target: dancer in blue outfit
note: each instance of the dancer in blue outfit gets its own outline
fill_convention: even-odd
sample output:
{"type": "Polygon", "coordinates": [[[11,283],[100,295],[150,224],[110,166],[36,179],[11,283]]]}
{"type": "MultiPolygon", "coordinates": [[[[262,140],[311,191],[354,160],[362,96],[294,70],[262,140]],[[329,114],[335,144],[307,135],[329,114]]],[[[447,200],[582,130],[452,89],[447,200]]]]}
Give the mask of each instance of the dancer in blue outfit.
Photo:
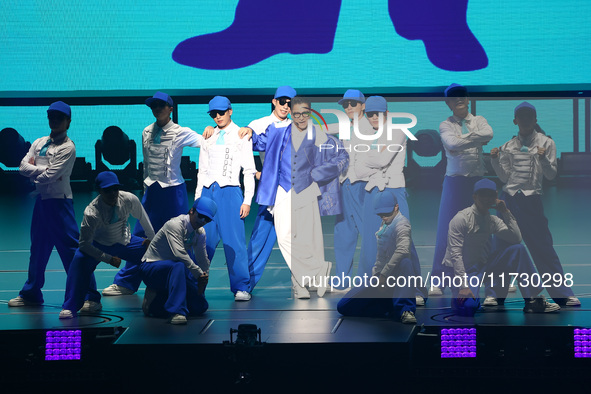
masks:
{"type": "Polygon", "coordinates": [[[175,325],[187,324],[187,315],[201,315],[208,309],[208,304],[204,296],[205,289],[208,282],[210,262],[206,249],[206,234],[203,226],[212,221],[217,211],[217,206],[214,201],[205,197],[196,200],[188,213],[171,219],[158,231],[145,254],[140,267],[143,280],[147,286],[142,307],[143,312],[147,316],[168,318],[169,323],[175,325]]]}
{"type": "Polygon", "coordinates": [[[375,236],[377,240],[377,257],[371,273],[372,278],[377,278],[374,288],[371,284],[353,288],[338,302],[337,309],[341,314],[346,316],[379,317],[392,316],[400,319],[403,324],[414,324],[418,321],[414,315],[416,309],[415,292],[416,284],[409,285],[414,274],[413,264],[410,258],[411,254],[411,227],[409,222],[400,212],[396,195],[389,189],[373,197],[373,213],[381,219],[381,225],[375,236]]]}
{"type": "Polygon", "coordinates": [[[70,264],[78,246],[79,234],[74,212],[70,179],[76,156],[74,144],[67,134],[71,121],[71,107],[60,100],[51,104],[47,111],[47,115],[51,132],[49,136],[40,138],[33,142],[30,149],[21,162],[19,170],[20,174],[27,177],[34,183],[37,193],[31,226],[31,253],[27,280],[17,297],[9,300],[8,305],[12,307],[18,307],[43,304],[44,300],[41,290],[45,281],[45,270],[54,246],[58,252],[66,273],[69,271],[70,264]]]}
{"type": "Polygon", "coordinates": [[[150,221],[140,201],[134,194],[120,190],[121,186],[117,177],[113,172],[105,171],[98,174],[95,182],[100,194],[86,208],[81,226],[79,247],[71,263],[67,278],[65,298],[59,318],[66,319],[75,317],[78,311],[83,313],[99,312],[102,308],[100,301],[101,297],[96,288],[95,278],[93,273],[100,262],[105,262],[119,269],[122,259],[126,260],[129,266],[135,265],[138,272],[141,260],[154,234],[150,221]],[[142,224],[148,239],[142,238],[131,234],[128,222],[130,216],[134,217],[142,224]]]}
{"type": "MultiPolygon", "coordinates": [[[[536,131],[537,115],[535,107],[526,101],[516,107],[514,111],[514,123],[519,129],[519,134],[499,148],[492,148],[491,153],[491,163],[500,180],[505,183],[501,197],[506,203],[516,219],[525,242],[540,275],[546,275],[551,278],[555,273],[564,276],[564,271],[559,258],[553,246],[553,240],[548,225],[548,221],[544,214],[541,196],[543,178],[554,179],[557,173],[557,163],[556,146],[553,140],[545,135],[536,131]]],[[[571,288],[566,286],[562,282],[561,286],[549,286],[547,291],[557,304],[567,306],[580,306],[581,302],[574,294],[571,288]]],[[[490,291],[483,305],[494,305],[498,304],[496,295],[490,291]]]]}
{"type": "Polygon", "coordinates": [[[439,131],[446,154],[447,160],[447,167],[442,189],[441,199],[439,209],[437,231],[431,278],[432,285],[429,290],[428,296],[442,296],[444,287],[440,284],[443,272],[449,276],[450,272],[442,263],[445,254],[448,236],[449,223],[456,213],[472,204],[471,195],[475,183],[482,178],[485,172],[482,147],[488,143],[493,137],[493,130],[483,116],[474,116],[469,111],[468,91],[464,86],[453,83],[445,91],[445,102],[454,114],[440,124],[439,131]]]}

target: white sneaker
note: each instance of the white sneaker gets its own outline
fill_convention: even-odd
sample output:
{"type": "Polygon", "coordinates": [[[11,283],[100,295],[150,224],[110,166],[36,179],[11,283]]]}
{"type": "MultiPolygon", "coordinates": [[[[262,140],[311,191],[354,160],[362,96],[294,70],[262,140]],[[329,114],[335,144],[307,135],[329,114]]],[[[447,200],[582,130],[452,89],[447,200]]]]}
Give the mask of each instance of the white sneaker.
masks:
{"type": "Polygon", "coordinates": [[[187,320],[186,316],[180,314],[176,314],[170,318],[169,323],[173,325],[183,325],[187,324],[187,320]]]}
{"type": "Polygon", "coordinates": [[[100,311],[102,310],[102,304],[99,302],[97,302],[86,300],[83,306],[78,312],[82,314],[88,314],[100,311]]]}
{"type": "Polygon", "coordinates": [[[482,304],[484,306],[498,306],[498,302],[496,298],[491,296],[486,296],[486,297],[482,304]]]}
{"type": "Polygon", "coordinates": [[[102,293],[103,296],[114,296],[131,295],[135,293],[135,292],[130,289],[114,284],[112,284],[103,290],[102,293]]]}
{"type": "Polygon", "coordinates": [[[251,294],[246,291],[237,291],[235,294],[235,301],[249,301],[251,298],[251,294]]]}
{"type": "Polygon", "coordinates": [[[43,304],[41,303],[28,301],[23,298],[20,295],[8,301],[8,306],[13,307],[34,306],[38,306],[43,304]]]}
{"type": "Polygon", "coordinates": [[[421,295],[417,295],[416,298],[416,306],[423,306],[425,305],[425,301],[423,297],[421,295]]]}
{"type": "Polygon", "coordinates": [[[416,324],[417,322],[417,320],[413,312],[409,311],[404,311],[401,316],[401,322],[404,324],[416,324]]]}
{"type": "Polygon", "coordinates": [[[580,301],[577,297],[573,296],[569,296],[566,301],[565,306],[581,306],[581,302],[580,301]]]}
{"type": "Polygon", "coordinates": [[[74,318],[74,316],[71,310],[62,309],[59,314],[59,319],[70,319],[74,318]]]}
{"type": "Polygon", "coordinates": [[[517,291],[517,287],[515,286],[509,286],[508,291],[509,293],[513,293],[517,291]]]}
{"type": "Polygon", "coordinates": [[[551,303],[546,300],[544,296],[539,296],[538,298],[534,298],[525,302],[524,310],[523,308],[524,313],[545,313],[556,312],[561,309],[559,305],[554,303],[551,303]]]}
{"type": "Polygon", "coordinates": [[[429,289],[428,294],[428,296],[442,296],[443,294],[443,292],[440,287],[433,286],[429,289]]]}

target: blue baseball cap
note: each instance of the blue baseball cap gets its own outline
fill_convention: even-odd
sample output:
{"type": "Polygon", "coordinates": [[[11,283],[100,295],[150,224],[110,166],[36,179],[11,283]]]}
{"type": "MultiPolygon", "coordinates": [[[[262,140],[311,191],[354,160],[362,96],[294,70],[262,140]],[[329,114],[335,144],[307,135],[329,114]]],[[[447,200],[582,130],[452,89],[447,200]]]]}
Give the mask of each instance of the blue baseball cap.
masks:
{"type": "Polygon", "coordinates": [[[96,176],[95,182],[96,186],[101,189],[105,189],[110,187],[115,186],[121,187],[122,186],[119,182],[118,178],[116,174],[110,171],[103,171],[96,176]]]}
{"type": "Polygon", "coordinates": [[[291,99],[297,95],[296,90],[289,86],[281,86],[279,87],[278,87],[275,93],[274,98],[275,99],[282,97],[287,97],[291,99]]]}
{"type": "Polygon", "coordinates": [[[395,194],[388,190],[378,193],[374,199],[374,214],[386,214],[391,213],[394,211],[396,204],[398,204],[397,198],[395,194]]]}
{"type": "Polygon", "coordinates": [[[474,188],[474,194],[481,190],[492,190],[496,192],[497,188],[496,183],[489,179],[482,179],[475,183],[474,188]]]}
{"type": "Polygon", "coordinates": [[[216,96],[211,100],[209,102],[209,108],[208,112],[210,112],[214,110],[219,110],[223,111],[232,108],[230,100],[226,97],[222,96],[216,96]]]}
{"type": "Polygon", "coordinates": [[[370,96],[366,101],[365,112],[386,112],[387,110],[387,101],[381,96],[370,96]]]}
{"type": "Polygon", "coordinates": [[[445,97],[466,97],[468,94],[467,88],[461,85],[454,83],[452,83],[449,87],[445,89],[445,97]]]}
{"type": "Polygon", "coordinates": [[[353,100],[357,101],[361,103],[365,103],[366,101],[365,97],[361,91],[353,89],[348,89],[345,93],[342,99],[339,100],[337,104],[342,105],[344,101],[349,100],[353,100]]]}
{"type": "Polygon", "coordinates": [[[199,213],[206,216],[212,220],[217,212],[217,205],[212,199],[205,197],[200,198],[196,199],[192,207],[199,213]]]}
{"type": "Polygon", "coordinates": [[[64,114],[69,118],[71,118],[71,109],[69,105],[61,101],[58,101],[51,104],[50,105],[47,111],[48,113],[51,111],[56,111],[60,112],[64,114]]]}
{"type": "Polygon", "coordinates": [[[515,107],[514,114],[517,114],[518,111],[523,109],[527,109],[532,110],[535,114],[536,112],[536,108],[531,104],[525,101],[515,107]]]}
{"type": "Polygon", "coordinates": [[[146,105],[150,107],[155,102],[153,101],[159,100],[164,102],[170,106],[172,107],[173,105],[173,101],[171,97],[167,94],[159,91],[155,93],[153,97],[149,98],[145,101],[146,105]]]}

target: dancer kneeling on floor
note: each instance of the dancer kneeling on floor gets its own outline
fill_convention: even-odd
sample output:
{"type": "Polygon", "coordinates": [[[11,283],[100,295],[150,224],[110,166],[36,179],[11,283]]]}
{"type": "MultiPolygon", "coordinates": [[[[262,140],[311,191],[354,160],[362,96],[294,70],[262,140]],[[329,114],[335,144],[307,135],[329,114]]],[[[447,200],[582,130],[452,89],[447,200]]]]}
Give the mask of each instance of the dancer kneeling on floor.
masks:
{"type": "Polygon", "coordinates": [[[204,296],[204,292],[208,282],[210,262],[206,250],[206,235],[203,226],[212,220],[217,211],[217,204],[212,200],[203,196],[195,201],[188,214],[178,216],[167,221],[154,238],[142,260],[141,268],[142,278],[146,286],[146,290],[142,308],[146,316],[169,318],[169,324],[187,324],[186,315],[202,315],[208,308],[208,304],[204,296]]]}
{"type": "MultiPolygon", "coordinates": [[[[412,262],[410,258],[411,238],[411,229],[409,221],[400,213],[396,195],[390,189],[376,195],[374,202],[374,212],[382,218],[382,223],[376,235],[377,241],[377,258],[372,270],[372,277],[377,277],[380,281],[375,285],[354,288],[345,295],[337,305],[337,310],[344,316],[378,317],[395,316],[406,324],[415,324],[417,321],[414,315],[416,308],[415,290],[416,284],[409,285],[414,273],[412,262]]],[[[375,282],[370,279],[370,284],[375,282]]]]}

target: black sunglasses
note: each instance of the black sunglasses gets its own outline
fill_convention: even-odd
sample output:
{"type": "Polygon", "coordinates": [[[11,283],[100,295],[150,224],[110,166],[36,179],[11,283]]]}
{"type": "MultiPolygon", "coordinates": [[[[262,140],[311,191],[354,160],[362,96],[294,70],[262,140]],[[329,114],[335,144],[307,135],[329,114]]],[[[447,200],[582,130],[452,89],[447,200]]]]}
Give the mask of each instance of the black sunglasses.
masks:
{"type": "Polygon", "coordinates": [[[342,106],[343,108],[347,108],[349,105],[354,108],[359,104],[359,102],[354,100],[345,100],[344,102],[343,100],[342,106]]]}
{"type": "Polygon", "coordinates": [[[371,117],[377,116],[381,113],[382,113],[384,112],[376,111],[372,111],[370,112],[366,112],[366,114],[368,118],[373,118],[371,117]]]}
{"type": "Polygon", "coordinates": [[[291,99],[286,97],[281,97],[277,99],[278,101],[280,106],[284,106],[286,103],[291,109],[291,99]]]}
{"type": "Polygon", "coordinates": [[[210,117],[213,119],[215,119],[218,115],[223,116],[226,114],[227,110],[213,110],[209,112],[210,117]]]}
{"type": "Polygon", "coordinates": [[[202,214],[198,213],[198,218],[207,223],[211,222],[211,218],[209,218],[209,217],[202,214]]]}

